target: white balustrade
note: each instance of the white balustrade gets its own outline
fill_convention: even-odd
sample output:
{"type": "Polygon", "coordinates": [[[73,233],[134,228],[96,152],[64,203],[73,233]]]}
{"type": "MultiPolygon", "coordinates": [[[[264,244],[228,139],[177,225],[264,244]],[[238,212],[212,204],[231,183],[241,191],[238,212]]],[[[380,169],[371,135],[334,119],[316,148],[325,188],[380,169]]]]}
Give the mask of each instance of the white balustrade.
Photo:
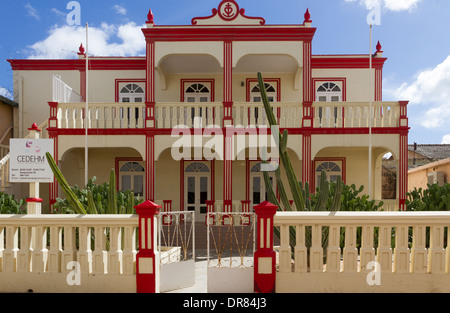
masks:
{"type": "Polygon", "coordinates": [[[215,125],[220,126],[221,128],[224,114],[224,109],[222,103],[157,103],[155,106],[155,112],[156,128],[173,128],[179,126],[186,126],[190,128],[194,127],[194,121],[196,117],[202,128],[203,127],[215,125]]]}
{"type": "Polygon", "coordinates": [[[92,103],[88,104],[88,108],[87,121],[85,114],[85,104],[81,103],[63,103],[58,105],[58,111],[57,116],[58,124],[58,128],[65,129],[84,129],[88,123],[88,129],[122,129],[143,128],[145,119],[145,105],[141,103],[92,103]]]}
{"type": "Polygon", "coordinates": [[[133,266],[124,262],[134,262],[135,258],[136,229],[138,225],[138,215],[0,215],[0,241],[0,258],[3,262],[3,266],[0,271],[25,272],[66,272],[66,266],[69,261],[80,261],[81,269],[84,273],[97,274],[112,274],[117,275],[122,274],[133,275],[133,266]],[[6,239],[6,246],[2,245],[6,239]]]}
{"type": "MultiPolygon", "coordinates": [[[[358,103],[348,102],[314,102],[313,107],[313,124],[315,128],[364,128],[369,126],[386,128],[399,126],[400,106],[398,102],[373,102],[372,107],[372,117],[369,124],[369,104],[365,102],[358,103]]],[[[180,126],[194,127],[194,121],[197,117],[199,122],[204,127],[213,125],[222,126],[224,114],[223,103],[156,103],[155,108],[155,116],[156,128],[163,129],[168,129],[180,126]]],[[[87,122],[90,129],[127,129],[144,128],[145,116],[145,105],[141,103],[90,103],[87,122]]],[[[233,106],[233,125],[250,126],[268,126],[266,113],[261,103],[245,103],[235,102],[233,106]]],[[[300,128],[302,124],[303,112],[301,103],[287,102],[271,103],[278,125],[282,128],[300,128]]],[[[59,103],[58,108],[57,119],[59,128],[66,129],[85,128],[85,105],[81,103],[59,103]]]]}
{"type": "Polygon", "coordinates": [[[370,124],[373,127],[399,127],[400,107],[399,102],[376,102],[372,103],[372,109],[371,120],[369,124],[369,103],[367,102],[360,103],[346,102],[315,102],[313,105],[314,112],[313,121],[315,128],[354,128],[369,127],[370,124]]]}
{"type": "Polygon", "coordinates": [[[277,212],[274,221],[274,226],[281,227],[280,242],[284,244],[283,249],[293,249],[294,254],[280,254],[280,272],[336,272],[367,273],[366,269],[369,262],[376,261],[380,263],[382,272],[393,273],[419,273],[450,274],[450,246],[445,238],[450,228],[450,212],[292,212],[277,212]],[[295,247],[288,247],[287,243],[292,242],[288,237],[290,233],[285,227],[296,229],[295,247]],[[306,257],[306,241],[311,243],[309,250],[309,263],[306,257]],[[323,240],[326,233],[328,246],[323,247],[323,240]],[[425,236],[429,228],[429,237],[425,236]],[[310,234],[307,240],[305,233],[310,234]],[[285,265],[294,263],[292,267],[285,265]],[[323,258],[326,251],[327,259],[323,258]]]}

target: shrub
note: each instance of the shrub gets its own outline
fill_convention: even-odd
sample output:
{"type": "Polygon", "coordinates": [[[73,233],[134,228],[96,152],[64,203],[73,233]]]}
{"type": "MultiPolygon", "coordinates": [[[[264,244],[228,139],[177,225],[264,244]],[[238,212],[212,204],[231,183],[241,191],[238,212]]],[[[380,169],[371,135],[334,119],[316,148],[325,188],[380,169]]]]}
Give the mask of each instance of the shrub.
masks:
{"type": "Polygon", "coordinates": [[[24,214],[25,212],[25,199],[16,200],[14,196],[15,195],[9,195],[5,193],[1,192],[0,193],[0,214],[24,214]]]}
{"type": "Polygon", "coordinates": [[[428,189],[416,188],[407,194],[406,205],[407,211],[450,211],[450,183],[440,186],[436,184],[428,184],[428,189]]]}

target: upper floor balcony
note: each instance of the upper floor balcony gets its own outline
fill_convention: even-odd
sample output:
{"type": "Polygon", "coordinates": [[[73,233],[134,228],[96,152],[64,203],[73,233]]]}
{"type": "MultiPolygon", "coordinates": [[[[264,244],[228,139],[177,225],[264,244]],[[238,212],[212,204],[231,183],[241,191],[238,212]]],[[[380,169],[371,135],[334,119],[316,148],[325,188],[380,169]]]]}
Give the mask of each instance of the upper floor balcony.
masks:
{"type": "MultiPolygon", "coordinates": [[[[146,110],[153,110],[154,128],[159,129],[187,128],[200,127],[223,127],[225,107],[221,102],[191,103],[157,103],[150,109],[143,103],[88,103],[88,114],[85,114],[86,108],[86,103],[64,103],[50,102],[51,112],[49,123],[49,128],[68,129],[81,129],[110,130],[112,135],[115,130],[140,130],[145,129],[146,110]],[[199,124],[194,125],[195,118],[199,124]]],[[[395,128],[407,126],[406,102],[314,102],[311,107],[303,107],[301,102],[273,102],[272,106],[280,128],[301,129],[304,125],[304,113],[309,114],[310,123],[313,129],[358,129],[371,127],[376,128],[395,128]]],[[[257,127],[268,126],[265,110],[262,103],[246,102],[236,102],[231,107],[232,125],[247,127],[252,126],[257,127]]]]}

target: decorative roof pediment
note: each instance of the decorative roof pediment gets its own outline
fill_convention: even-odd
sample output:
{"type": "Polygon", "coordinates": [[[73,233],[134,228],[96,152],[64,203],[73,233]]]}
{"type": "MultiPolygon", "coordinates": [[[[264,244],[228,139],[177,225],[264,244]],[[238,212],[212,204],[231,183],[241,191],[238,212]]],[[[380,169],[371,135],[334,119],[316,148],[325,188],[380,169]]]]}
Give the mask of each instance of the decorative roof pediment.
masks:
{"type": "Polygon", "coordinates": [[[191,20],[192,25],[265,25],[265,19],[261,17],[250,17],[245,15],[245,9],[240,9],[236,1],[232,0],[222,0],[219,5],[217,9],[215,7],[212,11],[212,15],[204,17],[196,17],[191,20]]]}

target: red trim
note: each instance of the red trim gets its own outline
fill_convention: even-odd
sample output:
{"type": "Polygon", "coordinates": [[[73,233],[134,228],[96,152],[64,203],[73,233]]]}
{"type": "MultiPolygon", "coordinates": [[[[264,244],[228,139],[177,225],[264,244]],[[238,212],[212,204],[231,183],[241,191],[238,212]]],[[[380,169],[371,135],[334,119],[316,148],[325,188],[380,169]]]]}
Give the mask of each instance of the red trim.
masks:
{"type": "Polygon", "coordinates": [[[398,188],[399,190],[399,207],[400,211],[405,211],[406,209],[405,203],[406,199],[406,194],[408,190],[408,134],[404,134],[400,136],[399,149],[400,153],[399,160],[399,176],[398,174],[399,180],[398,188]]]}
{"type": "MultiPolygon", "coordinates": [[[[115,79],[115,102],[118,103],[120,102],[120,90],[119,85],[122,83],[146,83],[146,81],[143,77],[143,79],[115,79]]],[[[143,91],[144,90],[146,89],[144,85],[143,91]]]]}
{"type": "MultiPolygon", "coordinates": [[[[305,41],[303,44],[303,103],[311,103],[315,100],[313,98],[312,73],[311,58],[312,52],[311,41],[305,41]]],[[[313,116],[308,116],[304,114],[304,117],[311,118],[313,116]]]]}
{"type": "Polygon", "coordinates": [[[27,198],[25,201],[28,203],[42,203],[43,201],[43,199],[39,198],[27,198]]]}
{"type": "Polygon", "coordinates": [[[84,102],[86,101],[86,81],[87,83],[86,71],[85,69],[81,69],[80,72],[80,92],[83,103],[84,102]]]}
{"type": "MultiPolygon", "coordinates": [[[[333,56],[328,56],[322,57],[316,56],[312,56],[311,60],[312,68],[315,69],[340,69],[345,68],[349,69],[366,68],[370,68],[370,61],[369,56],[349,55],[333,56]]],[[[373,68],[378,69],[382,69],[387,58],[373,58],[372,60],[373,68]]]]}
{"type": "Polygon", "coordinates": [[[166,27],[155,26],[151,28],[141,29],[148,40],[157,41],[245,41],[302,41],[307,40],[311,41],[317,28],[291,27],[262,27],[258,28],[245,26],[241,27],[214,27],[216,28],[189,26],[181,27],[166,27]]]}
{"type": "Polygon", "coordinates": [[[155,175],[154,171],[155,165],[154,153],[155,143],[155,139],[153,135],[148,135],[146,139],[146,199],[152,201],[154,201],[154,191],[155,175]]]}
{"type": "Polygon", "coordinates": [[[232,200],[232,180],[233,156],[232,158],[233,150],[233,136],[228,136],[224,135],[224,154],[223,177],[223,199],[224,201],[228,200],[232,200]]]}
{"type": "Polygon", "coordinates": [[[265,19],[261,17],[250,17],[245,15],[245,11],[244,9],[240,9],[238,4],[236,1],[232,0],[223,0],[219,5],[217,9],[215,8],[212,9],[212,15],[203,17],[195,17],[191,20],[191,24],[193,25],[197,25],[198,23],[197,19],[198,20],[206,20],[211,19],[218,15],[223,20],[227,22],[233,21],[234,20],[240,15],[245,18],[248,19],[260,20],[259,23],[261,25],[265,25],[265,19]],[[231,11],[229,16],[224,16],[222,12],[222,7],[223,5],[234,6],[235,10],[231,11]]]}
{"type": "MultiPolygon", "coordinates": [[[[347,135],[358,134],[369,134],[369,128],[298,128],[280,128],[280,132],[284,132],[284,129],[288,130],[289,134],[298,134],[321,135],[325,134],[332,135],[338,135],[343,134],[347,135]]],[[[164,128],[166,129],[89,129],[87,134],[91,136],[118,135],[170,135],[178,129],[164,128]]],[[[410,127],[376,127],[371,129],[373,134],[400,134],[407,133],[410,127]]],[[[85,129],[59,129],[51,128],[47,130],[51,136],[62,135],[85,135],[85,129]]],[[[232,133],[236,135],[243,134],[259,134],[259,128],[246,129],[244,128],[234,128],[232,133]]],[[[222,128],[223,135],[224,134],[231,129],[222,128]]],[[[270,134],[270,128],[263,130],[270,134]]],[[[194,133],[194,129],[190,129],[192,135],[194,133]]],[[[185,132],[186,128],[181,130],[185,132]]]]}
{"type": "Polygon", "coordinates": [[[222,1],[219,5],[217,12],[220,18],[225,21],[232,21],[236,19],[239,15],[239,5],[233,0],[225,0],[227,1],[222,1]],[[230,16],[226,16],[223,14],[222,7],[226,4],[227,7],[233,6],[234,5],[235,12],[230,12],[230,16]],[[235,13],[233,14],[231,16],[231,13],[235,13]]]}
{"type": "Polygon", "coordinates": [[[312,78],[313,86],[313,88],[314,98],[316,102],[317,100],[316,94],[317,92],[316,82],[341,82],[342,86],[342,102],[346,102],[347,100],[346,93],[347,95],[346,82],[346,78],[344,77],[319,77],[315,78],[312,78]]]}
{"type": "MultiPolygon", "coordinates": [[[[147,41],[146,56],[146,94],[145,92],[146,99],[146,103],[154,103],[155,101],[155,43],[151,41],[147,41]]],[[[148,119],[148,115],[147,113],[146,120],[148,119]]]]}
{"type": "Polygon", "coordinates": [[[249,191],[250,185],[250,169],[251,169],[250,165],[250,161],[248,157],[246,157],[246,161],[245,165],[246,171],[245,169],[246,177],[246,195],[245,199],[246,201],[250,201],[250,189],[249,191]]]}
{"type": "MultiPolygon", "coordinates": [[[[304,134],[302,137],[302,181],[303,183],[312,181],[312,171],[311,166],[312,168],[311,144],[312,140],[311,139],[311,135],[309,134],[304,134]]],[[[310,184],[310,191],[314,189],[312,184],[310,184]]]]}
{"type": "Polygon", "coordinates": [[[231,103],[233,101],[232,92],[232,41],[228,41],[224,43],[224,72],[223,95],[223,102],[227,103],[231,103]]]}
{"type": "Polygon", "coordinates": [[[382,101],[382,76],[383,76],[382,72],[382,68],[379,68],[375,69],[375,91],[374,100],[377,101],[382,101]]]}
{"type": "Polygon", "coordinates": [[[185,164],[185,160],[181,158],[180,163],[180,211],[184,211],[185,210],[184,205],[184,193],[185,189],[184,180],[185,164]]]}
{"type": "MultiPolygon", "coordinates": [[[[86,62],[82,59],[11,59],[7,60],[11,65],[13,71],[20,70],[75,70],[84,71],[86,67],[86,62]]],[[[140,57],[106,58],[94,57],[89,59],[89,70],[145,70],[145,57],[140,57]]]]}
{"type": "MultiPolygon", "coordinates": [[[[264,78],[264,82],[274,84],[276,85],[277,101],[278,102],[282,101],[281,100],[281,78],[264,78]]],[[[247,78],[246,81],[246,102],[251,102],[251,90],[250,85],[253,83],[258,82],[258,80],[254,78],[247,78]]]]}
{"type": "Polygon", "coordinates": [[[209,83],[211,87],[210,92],[211,102],[215,102],[215,79],[181,79],[180,82],[180,102],[185,102],[185,100],[184,96],[186,88],[185,83],[201,83],[206,84],[204,83],[209,83]]]}

